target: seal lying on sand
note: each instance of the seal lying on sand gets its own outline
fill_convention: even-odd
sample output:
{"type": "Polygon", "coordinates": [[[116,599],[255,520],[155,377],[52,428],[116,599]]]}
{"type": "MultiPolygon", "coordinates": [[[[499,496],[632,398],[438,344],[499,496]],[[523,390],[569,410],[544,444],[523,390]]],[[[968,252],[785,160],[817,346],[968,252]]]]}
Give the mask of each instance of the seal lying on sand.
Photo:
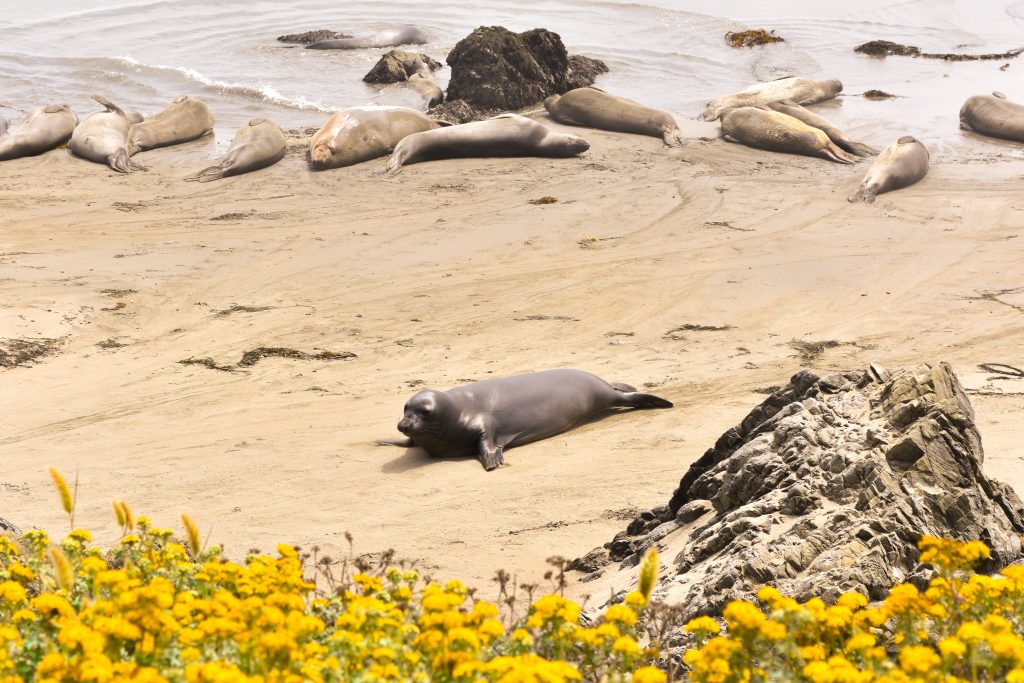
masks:
{"type": "Polygon", "coordinates": [[[1024,105],[1009,101],[1003,93],[995,92],[991,95],[973,96],[967,99],[960,111],[960,128],[989,136],[1024,142],[1024,105]]]}
{"type": "Polygon", "coordinates": [[[878,150],[865,144],[852,141],[839,129],[824,118],[796,103],[791,100],[782,100],[765,105],[770,109],[793,117],[814,128],[821,130],[837,145],[844,150],[857,156],[864,157],[878,154],[878,150]]]}
{"type": "Polygon", "coordinates": [[[668,112],[648,107],[640,103],[608,93],[595,87],[584,87],[571,90],[562,95],[552,95],[545,99],[544,105],[552,118],[561,123],[585,126],[607,130],[660,137],[669,146],[682,146],[682,135],[675,118],[668,112]]]}
{"type": "Polygon", "coordinates": [[[208,134],[213,131],[214,119],[205,103],[199,99],[187,96],[180,96],[161,112],[139,123],[134,123],[129,132],[129,154],[133,155],[141,151],[186,142],[208,134]]]}
{"type": "Polygon", "coordinates": [[[671,408],[673,403],[651,394],[640,393],[633,387],[621,384],[610,384],[592,374],[578,370],[560,369],[476,382],[444,391],[421,390],[405,404],[403,417],[397,426],[398,430],[433,457],[477,456],[488,472],[503,464],[503,450],[564,432],[588,416],[605,409],[619,407],[646,408],[671,408]]]}
{"type": "Polygon", "coordinates": [[[912,136],[903,136],[895,143],[884,149],[870,167],[858,190],[847,199],[851,202],[861,200],[867,203],[873,203],[876,195],[909,186],[919,181],[927,174],[930,155],[924,145],[912,136]]]}
{"type": "Polygon", "coordinates": [[[771,102],[783,100],[791,100],[801,105],[813,104],[834,98],[844,88],[840,80],[815,81],[797,77],[789,77],[750,86],[738,92],[719,97],[707,103],[702,118],[707,121],[712,121],[721,117],[727,109],[752,106],[762,106],[771,102]]]}
{"type": "Polygon", "coordinates": [[[588,142],[576,136],[559,133],[526,117],[514,114],[504,114],[490,119],[412,134],[398,143],[387,164],[385,172],[396,173],[405,165],[431,160],[458,157],[492,157],[517,156],[571,157],[586,151],[590,146],[588,142]]]}
{"type": "Polygon", "coordinates": [[[69,140],[78,123],[78,116],[65,105],[50,105],[31,112],[18,126],[15,130],[0,138],[0,160],[5,160],[40,154],[63,144],[69,140]]]}
{"type": "Polygon", "coordinates": [[[313,165],[320,169],[348,166],[389,154],[401,140],[409,135],[437,128],[441,125],[427,117],[423,112],[404,107],[370,105],[358,107],[349,107],[336,112],[310,140],[310,157],[313,165]]]}
{"type": "Polygon", "coordinates": [[[189,181],[209,182],[228,176],[239,175],[267,167],[276,163],[284,156],[286,148],[286,137],[278,125],[264,118],[254,118],[241,128],[234,137],[223,161],[219,164],[209,167],[185,179],[189,181]]]}
{"type": "Polygon", "coordinates": [[[306,49],[351,49],[374,48],[415,44],[423,44],[428,42],[427,36],[423,30],[415,26],[410,25],[397,29],[382,31],[367,37],[358,38],[346,38],[320,41],[306,45],[306,49]]]}
{"type": "Polygon", "coordinates": [[[722,117],[722,132],[725,140],[772,151],[814,156],[846,164],[856,163],[860,159],[847,153],[834,144],[822,130],[812,127],[789,115],[756,107],[741,107],[728,110],[722,117]]]}
{"type": "Polygon", "coordinates": [[[105,107],[105,111],[93,113],[84,119],[73,131],[68,147],[77,156],[99,163],[107,163],[113,170],[123,173],[147,169],[129,158],[127,147],[127,135],[132,124],[125,112],[102,96],[93,96],[93,99],[105,107]]]}

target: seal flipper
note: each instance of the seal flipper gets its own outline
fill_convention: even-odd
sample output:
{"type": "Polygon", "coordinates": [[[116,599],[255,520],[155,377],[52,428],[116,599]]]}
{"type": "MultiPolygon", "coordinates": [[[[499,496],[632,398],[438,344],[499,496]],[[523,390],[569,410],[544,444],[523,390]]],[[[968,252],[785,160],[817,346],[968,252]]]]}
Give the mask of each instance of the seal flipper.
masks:
{"type": "Polygon", "coordinates": [[[382,440],[377,440],[373,442],[373,445],[380,446],[394,446],[408,448],[415,447],[416,443],[411,438],[407,437],[404,439],[382,440]]]}
{"type": "Polygon", "coordinates": [[[504,464],[503,455],[503,447],[494,443],[492,436],[486,432],[480,436],[478,457],[486,471],[491,471],[504,464]]]}
{"type": "Polygon", "coordinates": [[[624,393],[631,393],[637,391],[636,387],[623,383],[610,383],[610,386],[617,391],[624,393]]]}
{"type": "Polygon", "coordinates": [[[224,164],[219,164],[205,169],[183,179],[188,182],[208,182],[224,178],[225,174],[224,164]]]}
{"type": "Polygon", "coordinates": [[[666,146],[678,148],[683,146],[683,139],[679,128],[667,130],[663,132],[663,141],[666,146]]]}
{"type": "Polygon", "coordinates": [[[819,156],[839,163],[850,164],[854,164],[860,161],[860,158],[847,153],[830,141],[828,145],[820,150],[819,156]]]}
{"type": "Polygon", "coordinates": [[[848,197],[848,202],[855,202],[859,200],[869,204],[874,203],[877,192],[877,189],[873,188],[869,188],[866,184],[863,185],[855,192],[848,197]]]}
{"type": "Polygon", "coordinates": [[[639,409],[669,408],[673,407],[673,403],[667,400],[652,394],[637,392],[624,392],[621,397],[622,405],[639,409]]]}
{"type": "Polygon", "coordinates": [[[107,111],[120,114],[131,120],[127,114],[119,107],[104,97],[99,95],[93,95],[92,97],[96,102],[105,107],[107,111]]]}
{"type": "Polygon", "coordinates": [[[132,160],[129,156],[127,149],[123,148],[107,158],[107,163],[112,169],[121,173],[129,173],[133,171],[145,171],[149,169],[132,160]]]}

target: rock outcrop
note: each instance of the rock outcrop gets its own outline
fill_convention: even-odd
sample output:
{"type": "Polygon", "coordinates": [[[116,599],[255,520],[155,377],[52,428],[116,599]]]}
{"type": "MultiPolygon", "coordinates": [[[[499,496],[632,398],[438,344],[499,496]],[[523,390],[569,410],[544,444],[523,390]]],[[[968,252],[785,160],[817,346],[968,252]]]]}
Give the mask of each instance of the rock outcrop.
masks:
{"type": "Polygon", "coordinates": [[[384,54],[381,58],[363,78],[365,83],[389,84],[407,81],[409,77],[421,71],[432,72],[441,68],[442,64],[428,55],[399,50],[392,50],[384,54]]]}
{"type": "Polygon", "coordinates": [[[923,586],[932,571],[918,562],[917,542],[923,534],[984,542],[993,550],[986,569],[995,570],[1021,558],[1024,506],[1009,486],[989,479],[982,473],[983,451],[971,404],[948,364],[889,372],[873,365],[867,372],[818,376],[803,370],[726,433],[687,471],[667,504],[642,514],[611,542],[574,563],[592,571],[585,579],[598,579],[614,591],[627,590],[635,578],[635,566],[646,549],[657,544],[669,564],[655,597],[681,607],[686,617],[717,614],[728,600],[751,597],[766,583],[802,601],[817,595],[827,600],[853,589],[880,600],[894,584],[909,581],[923,586]]]}
{"type": "Polygon", "coordinates": [[[540,103],[549,95],[563,93],[574,88],[592,84],[596,75],[609,71],[604,62],[580,56],[570,57],[559,35],[545,29],[535,29],[516,34],[503,27],[479,27],[454,47],[446,59],[452,70],[447,97],[447,101],[463,100],[472,107],[493,108],[512,111],[540,103]]]}

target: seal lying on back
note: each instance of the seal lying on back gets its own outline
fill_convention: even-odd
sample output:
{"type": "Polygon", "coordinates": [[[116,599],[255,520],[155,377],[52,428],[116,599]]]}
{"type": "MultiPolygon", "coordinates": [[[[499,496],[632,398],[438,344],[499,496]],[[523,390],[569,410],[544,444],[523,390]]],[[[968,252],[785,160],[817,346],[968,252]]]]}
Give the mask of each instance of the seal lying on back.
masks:
{"type": "Polygon", "coordinates": [[[123,173],[147,169],[129,158],[127,147],[127,135],[132,124],[125,112],[105,98],[97,95],[92,98],[105,107],[105,111],[92,113],[74,129],[68,147],[77,156],[99,163],[107,163],[113,170],[123,173]]]}
{"type": "Polygon", "coordinates": [[[676,120],[670,113],[649,107],[634,101],[611,94],[594,87],[584,87],[571,90],[562,95],[553,95],[545,99],[544,105],[552,118],[561,123],[593,127],[600,129],[660,137],[667,146],[682,146],[682,136],[676,120]]]}
{"type": "Polygon", "coordinates": [[[791,100],[782,100],[765,105],[770,109],[793,117],[814,128],[821,130],[837,145],[844,150],[859,157],[865,157],[878,154],[878,150],[862,143],[852,141],[839,129],[824,118],[796,103],[791,100]]]}
{"type": "Polygon", "coordinates": [[[989,136],[1024,142],[1024,105],[1009,101],[1003,93],[995,92],[990,96],[973,96],[968,99],[960,110],[960,124],[961,128],[989,136]]]}
{"type": "Polygon", "coordinates": [[[202,100],[186,96],[180,96],[161,112],[141,122],[133,124],[129,132],[129,154],[133,155],[141,151],[186,142],[208,134],[213,131],[214,119],[207,106],[202,100]]]}
{"type": "Polygon", "coordinates": [[[397,425],[398,430],[433,457],[477,456],[488,472],[503,464],[503,450],[552,436],[568,430],[583,419],[605,409],[619,407],[646,408],[671,408],[673,403],[651,394],[641,393],[629,385],[610,384],[592,374],[578,370],[560,369],[476,382],[445,391],[421,390],[405,404],[403,417],[397,425]]]}
{"type": "Polygon", "coordinates": [[[351,49],[374,48],[415,44],[423,44],[428,42],[427,36],[423,30],[415,26],[409,25],[398,29],[382,31],[367,37],[326,40],[305,45],[306,49],[351,49]]]}
{"type": "Polygon", "coordinates": [[[52,105],[32,111],[13,132],[0,138],[0,161],[26,156],[36,155],[57,147],[68,141],[78,123],[78,117],[65,105],[52,105]]]}
{"type": "Polygon", "coordinates": [[[743,107],[728,110],[722,118],[722,132],[725,140],[772,151],[799,154],[818,157],[841,163],[851,164],[861,160],[841,150],[822,130],[810,126],[791,116],[774,111],[753,107],[743,107]]]}
{"type": "Polygon", "coordinates": [[[412,134],[398,143],[387,164],[385,172],[396,173],[405,165],[431,160],[459,157],[543,156],[548,157],[568,157],[578,155],[591,147],[588,142],[576,136],[559,133],[526,117],[513,114],[504,114],[490,119],[412,134]]]}
{"type": "Polygon", "coordinates": [[[310,140],[310,157],[313,165],[320,169],[348,166],[389,154],[401,140],[409,135],[438,128],[440,124],[427,117],[423,112],[404,107],[371,105],[343,109],[335,113],[310,140]]]}
{"type": "Polygon", "coordinates": [[[261,169],[277,163],[284,156],[286,149],[286,137],[278,125],[264,118],[254,118],[241,128],[234,137],[223,161],[219,164],[209,167],[185,179],[189,181],[208,182],[229,176],[238,175],[261,169]]]}
{"type": "Polygon", "coordinates": [[[750,86],[736,93],[719,97],[707,103],[702,118],[707,121],[712,121],[721,117],[726,110],[739,107],[758,106],[781,100],[791,100],[801,105],[813,104],[834,98],[844,88],[840,80],[815,81],[797,77],[789,77],[750,86]]]}
{"type": "Polygon", "coordinates": [[[877,194],[910,186],[920,180],[927,174],[930,155],[924,145],[912,136],[903,136],[895,143],[884,149],[869,169],[858,190],[848,198],[850,202],[861,200],[867,203],[873,203],[877,194]]]}

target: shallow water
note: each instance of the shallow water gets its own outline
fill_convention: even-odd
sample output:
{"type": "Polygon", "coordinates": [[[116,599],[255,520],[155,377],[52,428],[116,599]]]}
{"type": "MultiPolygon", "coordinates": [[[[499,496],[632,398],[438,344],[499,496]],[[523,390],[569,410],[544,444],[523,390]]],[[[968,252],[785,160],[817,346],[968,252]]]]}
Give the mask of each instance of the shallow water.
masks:
{"type": "MultiPolygon", "coordinates": [[[[606,60],[612,71],[597,82],[604,89],[672,111],[682,118],[697,118],[705,101],[758,81],[793,75],[843,80],[845,96],[821,111],[853,136],[880,147],[907,133],[918,136],[935,152],[954,156],[969,155],[989,144],[1017,156],[1021,146],[985,141],[958,131],[958,110],[967,96],[999,90],[1024,103],[1024,59],[957,63],[900,57],[874,58],[853,53],[854,46],[876,37],[914,45],[930,52],[1000,52],[1024,46],[1024,0],[895,0],[755,2],[751,0],[665,0],[640,3],[569,0],[492,0],[443,4],[422,2],[219,0],[50,0],[38,4],[0,0],[0,115],[8,119],[47,103],[69,103],[81,116],[99,108],[88,96],[100,93],[127,109],[154,114],[181,93],[205,98],[217,118],[218,146],[226,146],[236,129],[254,115],[268,116],[286,128],[319,126],[335,108],[366,103],[421,105],[415,95],[403,86],[367,86],[360,79],[385,50],[311,51],[278,43],[275,36],[322,27],[360,35],[407,23],[418,24],[432,36],[431,44],[415,47],[443,61],[454,44],[478,25],[502,25],[517,31],[541,26],[559,32],[571,52],[606,60]],[[751,27],[772,28],[788,42],[739,51],[726,46],[724,32],[751,27]],[[870,88],[900,94],[900,99],[872,102],[856,95],[870,88]]],[[[448,69],[438,73],[443,85],[448,69]]]]}

